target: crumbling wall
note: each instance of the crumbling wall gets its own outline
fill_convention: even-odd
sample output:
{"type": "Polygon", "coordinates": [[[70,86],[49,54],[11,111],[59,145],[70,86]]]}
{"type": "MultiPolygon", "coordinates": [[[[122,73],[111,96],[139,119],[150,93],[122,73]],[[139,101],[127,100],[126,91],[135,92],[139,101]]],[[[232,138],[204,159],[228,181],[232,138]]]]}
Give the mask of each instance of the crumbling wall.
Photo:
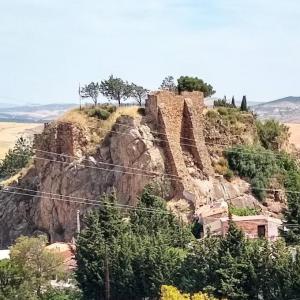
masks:
{"type": "Polygon", "coordinates": [[[186,198],[193,201],[199,198],[199,190],[191,179],[191,168],[187,162],[186,157],[191,157],[193,161],[193,170],[195,170],[201,180],[205,180],[214,175],[210,159],[205,143],[203,132],[204,123],[203,118],[203,110],[204,106],[203,95],[201,92],[193,92],[191,93],[185,92],[180,95],[175,95],[174,93],[166,91],[159,91],[149,96],[146,105],[146,114],[151,117],[152,121],[156,123],[160,136],[163,141],[166,159],[166,169],[170,174],[178,176],[178,180],[173,180],[173,185],[178,197],[186,198]]]}

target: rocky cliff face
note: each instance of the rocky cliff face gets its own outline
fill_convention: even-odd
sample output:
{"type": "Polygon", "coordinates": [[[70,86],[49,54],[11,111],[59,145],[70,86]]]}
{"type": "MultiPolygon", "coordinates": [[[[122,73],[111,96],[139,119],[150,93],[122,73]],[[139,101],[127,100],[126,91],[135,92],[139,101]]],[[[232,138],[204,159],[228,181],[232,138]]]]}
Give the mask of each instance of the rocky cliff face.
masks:
{"type": "MultiPolygon", "coordinates": [[[[172,210],[188,221],[206,204],[216,201],[231,201],[238,205],[259,205],[249,191],[249,184],[238,178],[231,183],[213,172],[212,163],[217,150],[207,145],[230,139],[233,144],[242,142],[231,131],[225,130],[223,125],[218,121],[214,123],[203,118],[201,109],[190,107],[188,112],[184,109],[185,105],[198,105],[199,101],[195,98],[192,102],[186,94],[183,98],[176,98],[182,110],[177,107],[175,118],[170,109],[174,100],[172,94],[160,94],[156,103],[150,105],[150,112],[144,117],[137,115],[135,117],[121,116],[102,141],[96,144],[92,154],[90,150],[91,134],[88,129],[73,122],[60,121],[46,125],[43,133],[35,138],[36,155],[32,166],[19,180],[6,189],[8,193],[0,193],[0,247],[5,248],[21,235],[30,235],[42,232],[47,234],[51,242],[58,241],[71,241],[76,231],[76,214],[79,209],[81,217],[88,210],[96,207],[90,203],[98,203],[101,194],[116,191],[120,204],[136,205],[138,197],[145,185],[167,173],[164,179],[171,184],[172,190],[168,204],[172,210]],[[176,180],[169,180],[172,174],[176,180]],[[155,111],[155,121],[151,112],[155,111]],[[172,124],[174,117],[177,125],[172,124]],[[190,128],[192,134],[186,134],[190,128]],[[169,113],[162,116],[166,110],[169,113]],[[182,140],[188,136],[188,140],[182,140]],[[188,146],[183,148],[181,144],[188,146]]],[[[217,152],[222,150],[222,146],[218,146],[217,152]]],[[[244,136],[248,129],[243,127],[244,136]]],[[[252,131],[248,136],[253,136],[252,131]]]]}
{"type": "Polygon", "coordinates": [[[134,119],[124,116],[119,119],[112,132],[108,134],[93,156],[86,156],[87,132],[71,123],[56,123],[46,126],[44,132],[35,138],[35,148],[41,150],[36,152],[34,164],[26,174],[20,180],[17,186],[21,190],[7,189],[9,191],[25,193],[23,189],[28,189],[28,196],[4,193],[0,194],[0,227],[1,247],[7,246],[18,236],[22,234],[33,234],[37,232],[47,233],[51,241],[70,241],[74,235],[76,227],[76,214],[79,209],[81,215],[94,206],[84,204],[89,199],[98,201],[101,194],[111,192],[115,190],[121,203],[135,205],[137,197],[145,185],[150,182],[156,173],[164,173],[164,155],[160,148],[153,142],[154,138],[151,133],[149,127],[141,124],[141,118],[134,119]],[[144,172],[136,171],[143,168],[144,172]]]}

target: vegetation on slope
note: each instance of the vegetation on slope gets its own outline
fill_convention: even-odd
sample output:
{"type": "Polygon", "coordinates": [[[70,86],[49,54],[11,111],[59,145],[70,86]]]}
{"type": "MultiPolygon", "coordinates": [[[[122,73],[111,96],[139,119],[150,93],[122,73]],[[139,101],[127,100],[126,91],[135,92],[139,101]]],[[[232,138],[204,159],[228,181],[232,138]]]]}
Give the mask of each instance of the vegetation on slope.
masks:
{"type": "Polygon", "coordinates": [[[289,132],[289,128],[285,125],[275,120],[271,120],[261,121],[257,120],[256,123],[257,130],[261,144],[264,148],[271,150],[277,151],[282,149],[284,145],[287,145],[290,136],[289,132]]]}
{"type": "MultiPolygon", "coordinates": [[[[162,285],[171,285],[178,288],[185,293],[194,294],[204,292],[219,299],[287,299],[295,297],[300,291],[299,283],[300,277],[300,253],[297,249],[294,256],[282,241],[271,243],[264,239],[252,240],[246,239],[241,231],[231,221],[229,231],[226,237],[210,237],[196,242],[187,229],[175,217],[167,213],[163,200],[152,194],[152,190],[146,190],[141,197],[141,201],[136,210],[130,213],[129,218],[124,219],[116,207],[114,198],[106,198],[106,204],[98,211],[92,212],[86,219],[86,227],[79,236],[77,247],[78,268],[76,272],[76,277],[85,299],[96,299],[104,297],[106,289],[105,284],[105,276],[109,269],[111,299],[157,299],[160,293],[162,285]]],[[[167,293],[176,293],[176,288],[162,288],[162,297],[167,293]]]]}
{"type": "Polygon", "coordinates": [[[38,300],[42,299],[47,300],[55,299],[60,300],[80,299],[77,296],[78,292],[75,290],[71,291],[67,290],[63,291],[51,287],[50,282],[53,278],[62,279],[67,279],[68,275],[63,264],[63,257],[56,253],[51,252],[45,248],[46,244],[46,238],[42,236],[38,237],[22,237],[18,238],[15,244],[11,247],[10,260],[4,260],[0,261],[0,299],[23,299],[38,300]]]}
{"type": "Polygon", "coordinates": [[[140,116],[140,110],[138,106],[121,107],[117,107],[110,105],[98,105],[96,106],[85,106],[81,109],[77,108],[68,112],[58,119],[56,122],[69,123],[73,124],[78,127],[84,131],[89,142],[88,148],[88,153],[94,153],[96,148],[101,142],[107,134],[111,131],[113,126],[116,122],[118,118],[122,115],[130,116],[135,118],[140,116]]]}
{"type": "Polygon", "coordinates": [[[13,148],[9,150],[5,157],[1,162],[0,160],[0,180],[3,179],[10,177],[16,174],[23,168],[28,164],[32,156],[32,144],[28,139],[21,137],[20,137],[13,148]]]}
{"type": "Polygon", "coordinates": [[[139,300],[147,298],[152,299],[211,299],[270,299],[294,299],[300,292],[300,251],[296,247],[292,252],[283,241],[269,242],[263,238],[255,240],[247,239],[231,220],[228,233],[225,237],[210,237],[196,241],[188,229],[178,219],[167,211],[164,200],[153,194],[152,187],[144,191],[137,209],[128,213],[117,206],[115,195],[106,195],[102,200],[103,205],[98,209],[90,212],[85,218],[85,227],[78,237],[76,258],[78,265],[75,273],[79,288],[82,292],[82,296],[75,291],[56,291],[49,288],[49,275],[58,275],[61,271],[54,266],[61,266],[54,259],[50,259],[41,252],[42,247],[36,247],[40,244],[22,237],[12,249],[12,260],[0,263],[0,299],[13,299],[20,291],[30,299],[59,299],[72,300],[87,299],[92,300],[104,299],[107,291],[107,281],[110,288],[110,300],[139,300]],[[50,267],[51,272],[43,272],[50,267]],[[42,294],[38,293],[42,284],[42,294]],[[178,289],[186,294],[179,293],[178,289]]]}

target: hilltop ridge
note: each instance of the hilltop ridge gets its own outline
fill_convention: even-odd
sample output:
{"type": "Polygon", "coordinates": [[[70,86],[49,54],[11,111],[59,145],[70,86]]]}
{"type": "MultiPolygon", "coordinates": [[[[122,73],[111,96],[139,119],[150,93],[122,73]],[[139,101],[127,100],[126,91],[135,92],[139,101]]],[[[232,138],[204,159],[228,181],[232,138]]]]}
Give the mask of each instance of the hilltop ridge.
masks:
{"type": "Polygon", "coordinates": [[[56,121],[45,124],[43,132],[35,137],[34,144],[35,154],[32,165],[22,173],[18,180],[11,182],[7,188],[16,187],[21,191],[28,189],[27,195],[9,194],[1,193],[0,198],[0,239],[2,247],[9,245],[20,235],[31,235],[37,232],[45,232],[51,241],[71,241],[76,231],[76,214],[79,209],[81,217],[94,205],[102,194],[116,191],[120,204],[135,206],[138,200],[138,196],[146,185],[154,181],[162,189],[166,189],[165,198],[168,202],[168,207],[185,221],[191,221],[207,204],[223,201],[231,201],[237,206],[259,207],[260,211],[268,209],[272,214],[280,214],[281,206],[272,206],[273,193],[268,194],[270,201],[267,208],[263,207],[252,194],[250,184],[237,176],[227,178],[228,168],[224,163],[223,152],[229,145],[254,144],[258,139],[253,114],[246,112],[241,112],[236,109],[221,108],[205,111],[202,93],[184,93],[180,96],[171,92],[161,91],[150,95],[146,103],[146,110],[137,107],[115,108],[111,106],[88,107],[82,110],[75,109],[56,121]]]}

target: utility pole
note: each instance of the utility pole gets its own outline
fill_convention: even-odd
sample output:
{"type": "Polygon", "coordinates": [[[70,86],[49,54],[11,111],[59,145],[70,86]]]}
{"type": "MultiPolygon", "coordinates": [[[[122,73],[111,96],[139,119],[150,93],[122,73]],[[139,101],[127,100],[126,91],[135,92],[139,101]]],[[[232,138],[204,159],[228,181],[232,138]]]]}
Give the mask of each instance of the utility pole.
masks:
{"type": "Polygon", "coordinates": [[[77,210],[76,222],[77,224],[77,234],[79,235],[81,230],[80,225],[80,210],[77,210]]]}
{"type": "Polygon", "coordinates": [[[107,245],[105,242],[105,300],[110,300],[110,280],[109,269],[109,265],[107,253],[107,245]]]}

